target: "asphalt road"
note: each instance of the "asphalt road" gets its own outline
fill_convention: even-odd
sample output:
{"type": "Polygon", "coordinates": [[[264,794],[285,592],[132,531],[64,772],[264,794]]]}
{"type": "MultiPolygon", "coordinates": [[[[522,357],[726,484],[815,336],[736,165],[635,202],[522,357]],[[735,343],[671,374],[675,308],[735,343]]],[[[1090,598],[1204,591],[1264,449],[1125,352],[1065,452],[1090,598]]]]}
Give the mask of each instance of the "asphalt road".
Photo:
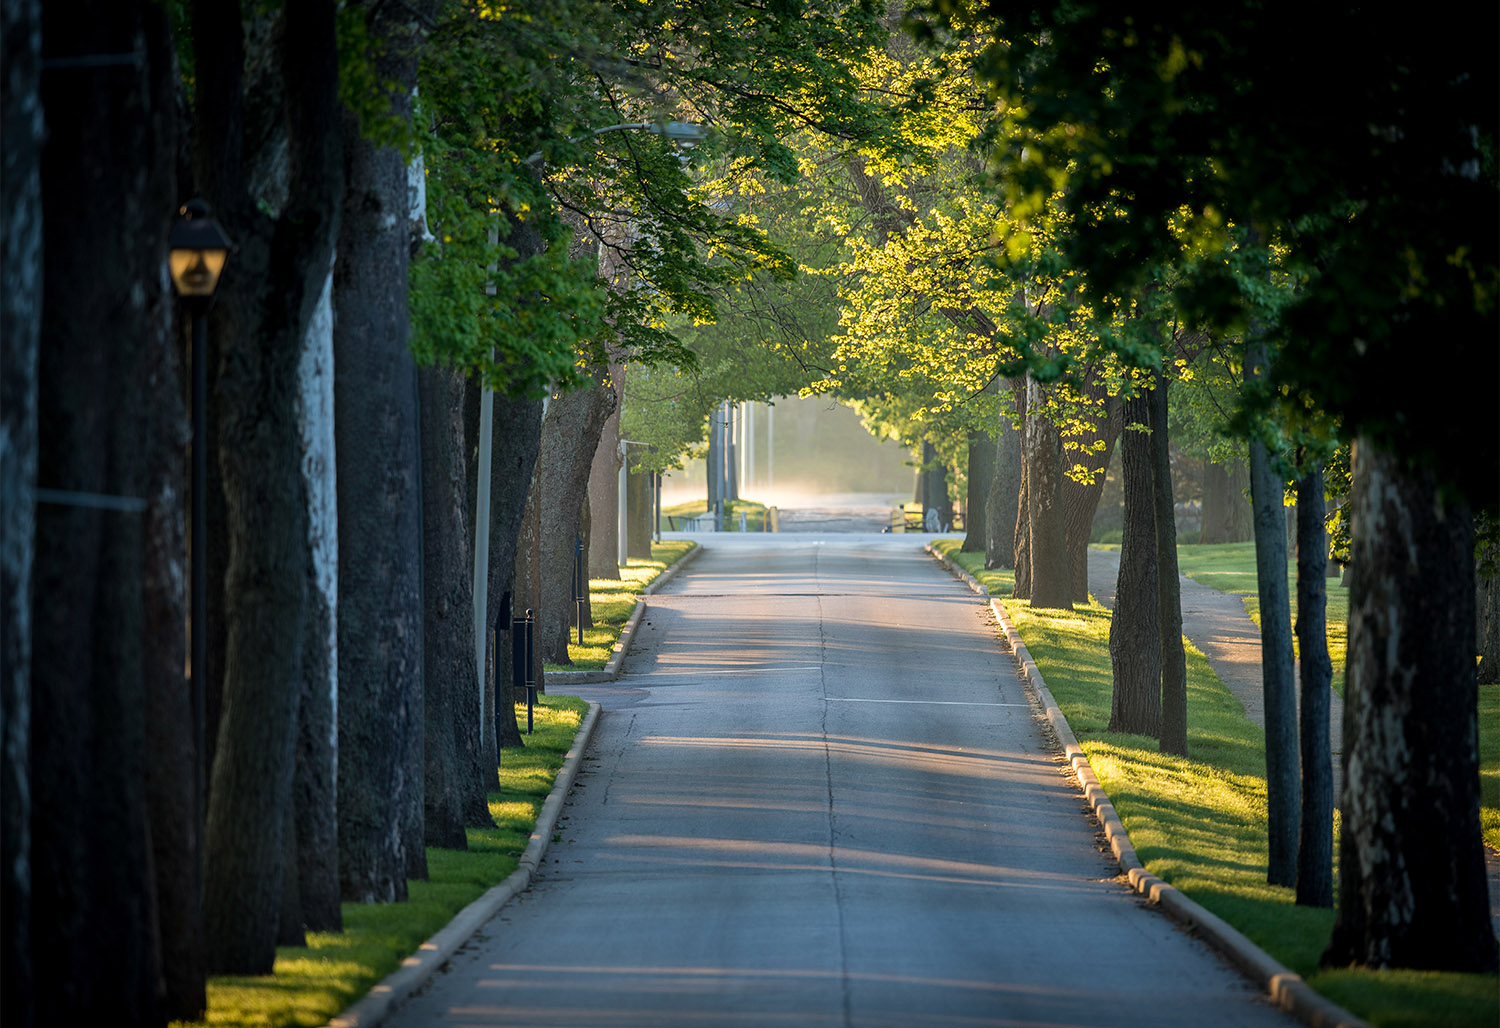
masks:
{"type": "Polygon", "coordinates": [[[542,874],[389,1023],[396,1025],[1268,1025],[1289,1023],[1226,964],[1118,884],[1076,787],[1050,753],[984,605],[920,550],[921,536],[783,536],[712,536],[696,565],[653,598],[620,682],[577,690],[603,703],[605,714],[542,874]]]}

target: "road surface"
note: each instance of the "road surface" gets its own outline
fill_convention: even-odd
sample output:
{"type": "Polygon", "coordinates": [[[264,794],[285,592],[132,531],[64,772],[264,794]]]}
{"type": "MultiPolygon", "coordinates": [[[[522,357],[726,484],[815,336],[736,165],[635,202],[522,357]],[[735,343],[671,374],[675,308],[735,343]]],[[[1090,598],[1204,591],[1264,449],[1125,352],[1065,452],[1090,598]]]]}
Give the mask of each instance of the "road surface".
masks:
{"type": "Polygon", "coordinates": [[[1220,959],[1128,892],[1100,845],[1080,793],[1049,750],[984,605],[920,550],[921,536],[718,536],[691,569],[653,598],[620,682],[579,690],[606,708],[595,741],[539,878],[391,1020],[397,1026],[458,1025],[1269,1025],[1290,1023],[1220,959]]]}

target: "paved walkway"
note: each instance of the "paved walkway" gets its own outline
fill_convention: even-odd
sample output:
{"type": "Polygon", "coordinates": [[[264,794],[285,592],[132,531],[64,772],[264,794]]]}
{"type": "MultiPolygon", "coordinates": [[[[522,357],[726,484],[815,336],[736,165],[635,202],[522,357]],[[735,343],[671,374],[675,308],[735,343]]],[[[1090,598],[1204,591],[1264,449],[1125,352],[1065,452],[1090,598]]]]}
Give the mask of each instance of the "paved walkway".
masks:
{"type": "MultiPolygon", "coordinates": [[[[1245,611],[1242,597],[1214,589],[1181,575],[1181,599],[1184,635],[1207,656],[1211,666],[1222,682],[1244,706],[1248,718],[1264,728],[1264,718],[1259,629],[1245,611]]],[[[1089,549],[1089,590],[1101,604],[1112,609],[1118,572],[1119,552],[1089,549]]],[[[1335,691],[1331,697],[1330,726],[1335,804],[1342,789],[1342,746],[1343,700],[1335,691]]],[[[1487,849],[1491,914],[1497,932],[1500,936],[1500,853],[1487,849]]]]}

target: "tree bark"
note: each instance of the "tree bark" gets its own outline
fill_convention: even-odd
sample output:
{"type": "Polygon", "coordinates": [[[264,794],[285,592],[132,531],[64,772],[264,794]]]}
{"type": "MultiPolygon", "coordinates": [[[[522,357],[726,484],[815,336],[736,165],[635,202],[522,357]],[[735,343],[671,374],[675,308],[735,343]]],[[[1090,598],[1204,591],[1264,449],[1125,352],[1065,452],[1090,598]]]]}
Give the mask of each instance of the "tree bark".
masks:
{"type": "Polygon", "coordinates": [[[1206,461],[1204,467],[1204,493],[1200,542],[1205,544],[1246,542],[1253,538],[1253,521],[1250,503],[1246,497],[1249,481],[1248,467],[1243,463],[1221,464],[1206,461]]]}
{"type": "MultiPolygon", "coordinates": [[[[533,590],[524,583],[530,580],[531,562],[520,557],[529,551],[521,544],[541,439],[543,403],[539,400],[496,398],[494,407],[496,445],[492,449],[490,570],[489,577],[491,601],[507,593],[513,594],[513,613],[517,618],[538,602],[533,590]]],[[[515,715],[515,701],[525,699],[512,691],[512,648],[514,644],[510,624],[504,624],[496,635],[498,650],[495,665],[495,710],[499,724],[498,745],[503,748],[523,745],[515,715]]],[[[497,733],[487,732],[486,788],[494,788],[497,757],[494,751],[497,733]]]]}
{"type": "Polygon", "coordinates": [[[478,753],[484,705],[479,670],[475,665],[472,549],[467,508],[467,479],[464,448],[464,377],[453,369],[434,367],[419,370],[423,549],[424,823],[426,845],[451,849],[466,849],[465,784],[478,753]]]}
{"type": "Polygon", "coordinates": [[[544,422],[539,457],[540,571],[540,603],[536,645],[543,663],[571,665],[567,650],[572,608],[572,580],[575,546],[590,467],[602,426],[614,406],[614,392],[596,370],[594,383],[552,399],[544,422]]]}
{"type": "Polygon", "coordinates": [[[1123,434],[1120,445],[1124,510],[1119,570],[1109,637],[1113,684],[1109,730],[1159,737],[1161,724],[1161,643],[1153,463],[1150,438],[1151,402],[1149,395],[1139,390],[1123,404],[1123,434]]]}
{"type": "Polygon", "coordinates": [[[1497,961],[1480,828],[1474,637],[1473,519],[1467,507],[1441,496],[1430,473],[1412,471],[1360,441],[1355,445],[1351,529],[1352,564],[1344,736],[1339,909],[1325,963],[1494,973],[1497,961]]]}
{"type": "Polygon", "coordinates": [[[41,12],[38,0],[6,0],[0,7],[0,48],[4,54],[0,98],[0,217],[6,229],[0,236],[0,264],[5,268],[9,287],[0,292],[0,440],[0,494],[7,498],[0,506],[0,908],[5,911],[0,957],[4,978],[0,991],[0,1021],[18,1028],[32,1028],[33,998],[30,945],[31,867],[31,599],[36,517],[38,344],[42,319],[42,192],[40,171],[44,129],[40,89],[41,12]]]}
{"type": "Polygon", "coordinates": [[[1002,410],[997,421],[994,467],[994,479],[988,492],[985,512],[986,528],[986,569],[1018,568],[1016,540],[1022,477],[1021,435],[1012,424],[1010,412],[1002,410]]]}
{"type": "Polygon", "coordinates": [[[1158,372],[1155,376],[1155,387],[1148,395],[1151,420],[1151,443],[1158,609],[1158,623],[1161,641],[1161,728],[1159,742],[1161,752],[1179,755],[1187,754],[1187,702],[1185,654],[1182,637],[1182,619],[1176,543],[1176,529],[1170,458],[1168,414],[1168,380],[1158,372]]]}
{"type": "Polygon", "coordinates": [[[1027,512],[1030,540],[1030,600],[1033,608],[1072,610],[1071,587],[1061,496],[1063,474],[1061,437],[1058,427],[1043,413],[1040,387],[1034,380],[1028,379],[1028,415],[1026,432],[1027,464],[1027,512]]]}
{"type": "MultiPolygon", "coordinates": [[[[149,3],[57,3],[18,22],[15,8],[6,9],[4,154],[6,203],[5,249],[31,250],[29,266],[6,265],[4,367],[8,375],[18,360],[22,378],[3,384],[5,424],[22,421],[22,437],[0,441],[7,476],[25,467],[37,477],[4,494],[7,649],[11,633],[30,625],[29,711],[23,692],[27,680],[6,653],[6,822],[29,806],[29,952],[31,987],[5,966],[5,1021],[18,1008],[38,1024],[162,1025],[165,1012],[149,817],[147,708],[152,699],[145,632],[166,607],[148,562],[148,516],[159,526],[170,521],[176,497],[151,493],[182,454],[167,441],[179,429],[181,381],[160,378],[162,349],[174,347],[164,275],[166,231],[175,202],[174,133],[170,40],[164,13],[149,3]],[[49,73],[35,89],[38,30],[56,55],[136,52],[143,58],[134,66],[49,73]],[[30,610],[12,626],[9,605],[23,598],[26,585],[9,576],[30,560],[30,610]],[[15,553],[9,529],[16,516],[33,524],[28,549],[15,553]],[[29,746],[29,767],[18,780],[9,775],[29,746]],[[46,109],[47,135],[37,164],[41,110],[46,109]],[[33,489],[63,491],[28,502],[33,489]],[[32,286],[25,298],[14,296],[22,281],[32,286]],[[29,741],[14,734],[29,721],[29,741]]],[[[7,893],[28,870],[6,863],[7,893]]],[[[8,905],[4,914],[7,937],[15,928],[8,905]]]]}
{"type": "Polygon", "coordinates": [[[1088,547],[1094,517],[1105,486],[1107,470],[1120,427],[1119,402],[1108,396],[1103,384],[1095,382],[1088,388],[1089,395],[1102,407],[1103,415],[1093,427],[1079,438],[1078,442],[1085,448],[1086,458],[1081,457],[1079,462],[1091,465],[1096,472],[1091,483],[1082,483],[1068,476],[1063,478],[1062,495],[1065,541],[1068,555],[1070,591],[1073,601],[1081,603],[1088,603],[1088,547]],[[1103,443],[1103,450],[1094,454],[1089,447],[1103,443]]]}
{"type": "Polygon", "coordinates": [[[651,520],[652,514],[652,474],[638,471],[627,475],[627,518],[628,522],[627,555],[631,560],[650,560],[653,531],[651,520]]]}
{"type": "Polygon", "coordinates": [[[961,548],[963,552],[984,552],[988,525],[986,513],[989,489],[994,480],[995,442],[985,431],[971,430],[968,435],[967,489],[965,503],[965,537],[961,548]]]}
{"type": "MultiPolygon", "coordinates": [[[[426,878],[422,790],[424,764],[421,490],[416,368],[409,349],[408,270],[410,244],[406,162],[397,150],[366,139],[355,113],[345,108],[341,120],[347,182],[335,277],[340,580],[339,737],[341,888],[345,899],[362,902],[404,900],[407,878],[426,878]]],[[[376,4],[364,8],[370,36],[381,44],[374,62],[396,116],[410,120],[421,22],[401,8],[376,4]]]]}
{"type": "MultiPolygon", "coordinates": [[[[238,248],[235,282],[244,284],[225,297],[224,339],[218,396],[219,463],[224,488],[229,559],[224,592],[226,641],[222,712],[210,791],[205,860],[205,904],[211,969],[231,973],[269,973],[280,914],[284,843],[301,690],[309,531],[297,403],[298,366],[332,255],[342,178],[338,140],[336,48],[331,5],[313,4],[287,8],[278,51],[251,54],[268,76],[246,87],[232,69],[200,76],[199,110],[212,129],[200,163],[200,176],[224,197],[219,212],[238,248]],[[255,116],[286,126],[286,205],[277,218],[259,211],[252,200],[239,136],[244,120],[255,116]],[[249,105],[279,96],[284,121],[249,105]]],[[[238,12],[201,3],[195,11],[195,49],[205,63],[239,65],[243,30],[238,12]]]]}
{"type": "Polygon", "coordinates": [[[297,930],[336,931],[342,928],[338,865],[337,754],[337,634],[338,554],[335,461],[332,268],[329,263],[298,367],[303,480],[308,499],[307,594],[302,676],[292,794],[294,845],[288,850],[295,862],[295,893],[282,909],[295,910],[297,930]]]}
{"type": "Polygon", "coordinates": [[[619,441],[619,413],[623,395],[624,368],[622,364],[611,362],[609,369],[609,386],[615,394],[615,410],[604,422],[591,465],[587,489],[590,512],[587,557],[587,573],[590,578],[620,580],[618,553],[619,546],[617,508],[618,503],[619,441]]]}
{"type": "Polygon", "coordinates": [[[1495,526],[1495,514],[1481,514],[1476,519],[1476,534],[1479,540],[1476,549],[1476,619],[1478,663],[1476,671],[1478,684],[1494,684],[1500,681],[1500,533],[1495,526]]]}
{"type": "Polygon", "coordinates": [[[1322,469],[1320,464],[1307,472],[1297,483],[1298,545],[1297,572],[1298,610],[1295,627],[1300,650],[1300,751],[1302,775],[1301,811],[1296,884],[1297,904],[1330,908],[1333,904],[1333,790],[1329,731],[1332,667],[1327,647],[1326,626],[1326,598],[1327,552],[1324,523],[1325,505],[1322,469]]]}
{"type": "Polygon", "coordinates": [[[1251,480],[1255,525],[1258,591],[1261,615],[1262,665],[1267,761],[1269,854],[1268,881],[1272,884],[1291,886],[1295,884],[1297,837],[1300,805],[1297,730],[1293,671],[1294,663],[1290,624],[1290,604],[1287,583],[1287,560],[1282,482],[1272,464],[1272,456],[1262,442],[1251,440],[1251,480]]]}

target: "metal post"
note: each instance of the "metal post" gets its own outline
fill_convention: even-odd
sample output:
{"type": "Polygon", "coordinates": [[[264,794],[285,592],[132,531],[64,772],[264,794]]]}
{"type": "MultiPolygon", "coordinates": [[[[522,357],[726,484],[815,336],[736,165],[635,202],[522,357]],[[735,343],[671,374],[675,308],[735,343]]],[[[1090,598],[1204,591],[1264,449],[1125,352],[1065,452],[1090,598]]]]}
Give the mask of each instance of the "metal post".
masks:
{"type": "Polygon", "coordinates": [[[527,711],[527,735],[533,734],[533,710],[536,698],[536,688],[534,658],[534,629],[535,621],[532,609],[527,609],[524,628],[525,634],[525,652],[527,711]]]}
{"type": "Polygon", "coordinates": [[[583,608],[586,595],[585,590],[585,571],[582,535],[575,537],[575,563],[573,580],[578,639],[578,645],[583,646],[583,608]]]}
{"type": "Polygon", "coordinates": [[[206,491],[207,451],[206,408],[207,381],[206,356],[206,304],[195,302],[191,304],[192,320],[191,366],[192,386],[191,408],[192,436],[190,555],[190,662],[192,714],[197,751],[198,773],[194,791],[198,810],[196,824],[203,824],[207,768],[203,766],[206,737],[206,491]]]}

